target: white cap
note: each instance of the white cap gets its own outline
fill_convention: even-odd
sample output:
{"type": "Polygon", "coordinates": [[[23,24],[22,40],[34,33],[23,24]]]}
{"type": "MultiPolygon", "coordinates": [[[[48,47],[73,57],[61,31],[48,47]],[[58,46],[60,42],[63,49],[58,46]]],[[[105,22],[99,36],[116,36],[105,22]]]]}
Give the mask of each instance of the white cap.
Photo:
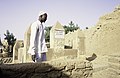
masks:
{"type": "Polygon", "coordinates": [[[40,16],[46,13],[47,12],[41,11],[40,11],[38,15],[39,16],[40,16]]]}

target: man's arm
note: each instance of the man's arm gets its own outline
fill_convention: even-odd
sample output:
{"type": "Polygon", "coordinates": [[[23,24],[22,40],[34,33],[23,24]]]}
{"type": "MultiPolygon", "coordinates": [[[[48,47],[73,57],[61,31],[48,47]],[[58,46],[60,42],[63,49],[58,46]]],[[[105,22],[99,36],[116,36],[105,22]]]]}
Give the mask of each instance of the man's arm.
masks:
{"type": "Polygon", "coordinates": [[[37,25],[38,24],[34,23],[31,25],[31,30],[30,43],[29,51],[28,51],[31,55],[35,55],[36,47],[35,46],[36,40],[37,28],[38,30],[37,25]]]}

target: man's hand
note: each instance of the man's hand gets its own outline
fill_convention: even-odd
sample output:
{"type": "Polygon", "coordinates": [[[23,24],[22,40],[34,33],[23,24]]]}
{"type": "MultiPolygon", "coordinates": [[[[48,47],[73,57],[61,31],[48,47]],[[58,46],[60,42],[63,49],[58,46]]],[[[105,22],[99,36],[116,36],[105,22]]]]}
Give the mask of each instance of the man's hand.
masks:
{"type": "Polygon", "coordinates": [[[31,57],[34,62],[35,62],[36,55],[35,57],[35,55],[31,55],[33,56],[31,57]]]}

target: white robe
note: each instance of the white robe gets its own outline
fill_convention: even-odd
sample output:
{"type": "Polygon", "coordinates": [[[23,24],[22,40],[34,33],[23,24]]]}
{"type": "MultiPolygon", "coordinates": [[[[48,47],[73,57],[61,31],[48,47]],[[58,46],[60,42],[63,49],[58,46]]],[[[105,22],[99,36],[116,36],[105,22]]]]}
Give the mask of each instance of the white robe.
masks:
{"type": "Polygon", "coordinates": [[[38,20],[32,24],[31,27],[31,31],[30,42],[30,46],[28,52],[29,53],[32,55],[36,55],[36,57],[38,60],[42,60],[41,57],[42,59],[41,54],[42,53],[44,53],[48,51],[47,48],[47,47],[45,43],[45,36],[44,32],[45,26],[44,28],[43,24],[40,24],[42,23],[38,20]]]}

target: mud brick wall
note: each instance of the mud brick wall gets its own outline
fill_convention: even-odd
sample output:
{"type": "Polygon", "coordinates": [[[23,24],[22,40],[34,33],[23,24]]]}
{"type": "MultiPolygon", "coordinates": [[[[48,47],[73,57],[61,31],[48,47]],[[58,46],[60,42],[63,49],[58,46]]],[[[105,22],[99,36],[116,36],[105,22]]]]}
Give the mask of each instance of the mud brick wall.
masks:
{"type": "Polygon", "coordinates": [[[89,62],[70,60],[71,61],[51,61],[44,63],[30,63],[14,64],[4,64],[0,65],[0,78],[89,78],[87,77],[91,78],[92,76],[92,70],[93,72],[92,64],[89,62]]]}

